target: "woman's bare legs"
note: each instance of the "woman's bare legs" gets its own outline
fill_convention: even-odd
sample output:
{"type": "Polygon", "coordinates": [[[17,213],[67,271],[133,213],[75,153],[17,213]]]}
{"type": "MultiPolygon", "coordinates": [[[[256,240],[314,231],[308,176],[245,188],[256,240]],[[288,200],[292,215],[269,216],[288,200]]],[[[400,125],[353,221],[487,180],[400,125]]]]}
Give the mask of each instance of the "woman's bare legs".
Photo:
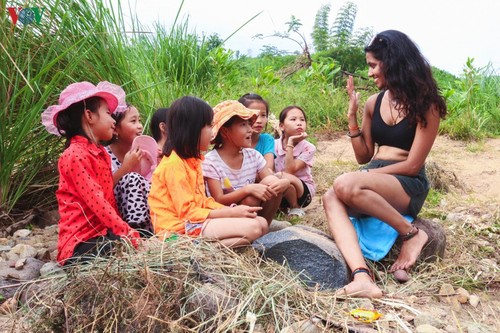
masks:
{"type": "MultiPolygon", "coordinates": [[[[338,247],[351,271],[361,267],[367,267],[359,245],[356,232],[347,214],[347,207],[339,199],[336,195],[334,190],[331,189],[322,196],[322,199],[328,222],[330,231],[338,247]]],[[[353,276],[353,281],[344,287],[338,294],[339,296],[348,295],[359,297],[381,298],[382,292],[372,280],[368,274],[363,273],[359,273],[353,276]]]]}
{"type": "MultiPolygon", "coordinates": [[[[334,186],[335,192],[342,202],[352,209],[366,215],[375,217],[387,223],[397,230],[400,235],[405,235],[414,228],[401,214],[406,214],[409,205],[410,199],[398,180],[393,176],[385,174],[371,173],[363,173],[355,172],[345,174],[341,176],[335,181],[334,186]]],[[[414,265],[423,247],[428,239],[428,235],[421,229],[415,237],[403,242],[400,254],[390,270],[391,272],[400,269],[407,269],[414,265]]]]}
{"type": "Polygon", "coordinates": [[[219,240],[224,246],[235,248],[235,247],[248,246],[255,240],[268,232],[268,222],[262,217],[259,216],[255,218],[216,218],[208,221],[203,231],[202,236],[211,239],[219,240]]]}
{"type": "MultiPolygon", "coordinates": [[[[406,221],[402,215],[406,212],[410,199],[396,178],[390,175],[384,174],[351,172],[342,175],[335,180],[333,190],[328,191],[323,197],[323,202],[327,216],[330,230],[350,268],[366,267],[359,245],[354,228],[348,217],[348,210],[353,213],[360,213],[375,217],[389,224],[401,234],[405,234],[412,230],[412,225],[406,221]]],[[[401,251],[400,255],[391,268],[391,271],[409,268],[415,263],[428,238],[427,234],[422,229],[416,236],[404,242],[401,251]]],[[[365,274],[361,273],[355,276],[353,282],[346,288],[352,290],[359,289],[357,281],[365,274]]]]}

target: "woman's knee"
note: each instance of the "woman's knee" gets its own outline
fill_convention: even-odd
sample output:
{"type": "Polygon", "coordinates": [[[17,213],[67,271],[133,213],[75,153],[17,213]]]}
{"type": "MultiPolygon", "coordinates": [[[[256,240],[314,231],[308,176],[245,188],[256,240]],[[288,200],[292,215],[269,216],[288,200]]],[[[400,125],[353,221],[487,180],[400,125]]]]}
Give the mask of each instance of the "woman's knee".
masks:
{"type": "Polygon", "coordinates": [[[343,202],[350,201],[358,195],[360,190],[360,187],[354,174],[352,173],[348,173],[340,176],[335,179],[333,185],[333,190],[336,196],[343,202]]]}

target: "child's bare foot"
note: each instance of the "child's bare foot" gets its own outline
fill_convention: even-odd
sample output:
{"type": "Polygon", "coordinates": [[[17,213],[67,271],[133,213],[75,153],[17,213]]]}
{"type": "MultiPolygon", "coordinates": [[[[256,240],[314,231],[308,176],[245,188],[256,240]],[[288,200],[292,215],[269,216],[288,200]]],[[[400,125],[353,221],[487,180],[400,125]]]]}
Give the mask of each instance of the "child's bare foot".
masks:
{"type": "Polygon", "coordinates": [[[411,231],[415,230],[412,234],[404,236],[408,238],[403,240],[403,242],[399,256],[391,267],[389,272],[394,272],[398,270],[405,270],[413,266],[418,258],[420,254],[422,249],[428,240],[428,236],[426,232],[415,227],[411,231]]]}
{"type": "Polygon", "coordinates": [[[383,294],[380,288],[376,285],[368,274],[356,274],[353,281],[337,291],[334,296],[340,297],[344,297],[369,298],[381,298],[383,294]]]}

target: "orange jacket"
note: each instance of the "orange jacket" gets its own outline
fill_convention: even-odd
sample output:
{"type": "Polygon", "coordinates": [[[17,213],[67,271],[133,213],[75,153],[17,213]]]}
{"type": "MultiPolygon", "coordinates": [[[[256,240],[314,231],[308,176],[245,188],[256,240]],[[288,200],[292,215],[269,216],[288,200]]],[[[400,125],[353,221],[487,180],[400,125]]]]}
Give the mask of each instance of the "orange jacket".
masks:
{"type": "Polygon", "coordinates": [[[183,159],[178,156],[174,150],[169,157],[164,156],[154,172],[152,178],[152,185],[148,198],[154,230],[156,235],[163,235],[167,232],[185,233],[185,222],[189,221],[192,223],[203,223],[207,218],[211,210],[223,207],[225,206],[218,203],[211,197],[207,197],[205,187],[201,166],[202,159],[191,158],[187,159],[183,159]]]}

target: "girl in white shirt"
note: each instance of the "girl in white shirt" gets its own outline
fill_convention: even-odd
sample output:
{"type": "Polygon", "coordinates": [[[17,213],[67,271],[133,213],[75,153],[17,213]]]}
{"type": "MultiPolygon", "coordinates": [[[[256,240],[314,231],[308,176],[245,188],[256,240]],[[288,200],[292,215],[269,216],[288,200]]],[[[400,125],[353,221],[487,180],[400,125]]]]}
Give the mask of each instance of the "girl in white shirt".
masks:
{"type": "Polygon", "coordinates": [[[213,141],[215,145],[213,150],[206,154],[202,166],[208,192],[216,201],[225,205],[238,204],[243,204],[251,206],[259,206],[263,208],[259,213],[270,224],[279,206],[283,193],[290,187],[290,180],[277,178],[270,169],[266,167],[266,162],[263,156],[257,151],[251,148],[252,124],[260,111],[249,109],[237,101],[231,100],[219,103],[214,109],[214,116],[213,141]],[[255,183],[257,176],[261,179],[260,183],[255,183]]]}

